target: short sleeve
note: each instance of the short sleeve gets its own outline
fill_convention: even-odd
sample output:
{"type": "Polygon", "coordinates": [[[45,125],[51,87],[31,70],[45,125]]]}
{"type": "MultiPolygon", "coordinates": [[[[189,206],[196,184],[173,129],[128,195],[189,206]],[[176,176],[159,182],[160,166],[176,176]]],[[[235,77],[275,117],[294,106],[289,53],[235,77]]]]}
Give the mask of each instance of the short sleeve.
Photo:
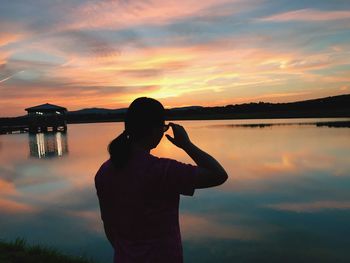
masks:
{"type": "Polygon", "coordinates": [[[195,188],[195,178],[198,174],[198,166],[187,164],[171,159],[161,158],[164,163],[165,167],[163,180],[163,185],[167,191],[174,192],[180,194],[189,196],[193,196],[195,188]]]}

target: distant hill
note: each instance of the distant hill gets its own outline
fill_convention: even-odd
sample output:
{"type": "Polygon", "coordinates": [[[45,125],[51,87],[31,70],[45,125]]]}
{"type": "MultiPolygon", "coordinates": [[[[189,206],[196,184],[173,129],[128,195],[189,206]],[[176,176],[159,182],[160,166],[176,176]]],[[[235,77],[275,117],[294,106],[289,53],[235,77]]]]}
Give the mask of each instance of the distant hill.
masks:
{"type": "MultiPolygon", "coordinates": [[[[207,119],[233,119],[256,118],[291,118],[326,117],[350,117],[350,94],[344,95],[287,103],[271,103],[267,102],[249,103],[221,106],[213,107],[191,106],[166,109],[166,115],[168,120],[184,120],[207,119]]],[[[112,109],[91,108],[67,113],[67,121],[71,123],[80,122],[120,121],[122,120],[126,112],[126,108],[110,110],[112,109]]]]}
{"type": "Polygon", "coordinates": [[[74,111],[69,111],[69,114],[72,115],[76,115],[93,114],[117,114],[122,113],[120,114],[126,113],[127,109],[128,108],[117,109],[113,109],[95,108],[85,108],[87,109],[83,109],[74,111]]]}
{"type": "Polygon", "coordinates": [[[203,108],[203,106],[189,106],[185,107],[180,107],[172,108],[169,110],[176,112],[176,111],[180,111],[182,112],[188,110],[199,110],[203,108]]]}
{"type": "MultiPolygon", "coordinates": [[[[75,115],[94,114],[117,114],[122,113],[120,114],[126,113],[127,109],[128,108],[114,109],[94,108],[85,108],[87,109],[83,109],[74,111],[69,111],[69,115],[75,115]]],[[[171,108],[171,111],[177,111],[196,110],[204,107],[200,106],[186,106],[188,107],[183,107],[171,108]]]]}
{"type": "Polygon", "coordinates": [[[231,105],[212,107],[201,107],[180,112],[172,112],[170,109],[169,117],[175,119],[229,119],[262,118],[300,118],[323,117],[350,117],[350,94],[342,95],[330,97],[287,103],[270,103],[266,102],[252,103],[248,103],[231,105]]]}
{"type": "MultiPolygon", "coordinates": [[[[267,102],[249,103],[221,106],[213,107],[191,106],[166,109],[166,118],[169,120],[185,120],[235,119],[249,119],[284,118],[307,118],[340,117],[350,117],[350,94],[295,102],[285,103],[271,103],[267,102]]],[[[68,123],[110,122],[118,121],[122,121],[126,112],[127,108],[115,109],[90,108],[80,110],[67,112],[66,119],[68,123]]],[[[27,121],[27,115],[13,118],[0,118],[0,128],[3,127],[17,125],[26,125],[27,121]]]]}

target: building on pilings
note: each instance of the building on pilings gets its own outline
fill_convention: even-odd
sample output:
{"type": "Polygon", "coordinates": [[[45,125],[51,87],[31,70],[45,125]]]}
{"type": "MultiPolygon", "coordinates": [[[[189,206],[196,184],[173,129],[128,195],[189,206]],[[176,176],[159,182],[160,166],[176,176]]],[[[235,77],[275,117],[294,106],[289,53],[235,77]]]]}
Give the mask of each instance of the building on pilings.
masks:
{"type": "Polygon", "coordinates": [[[51,132],[55,132],[59,131],[66,132],[67,126],[65,115],[67,111],[67,109],[63,107],[47,103],[44,104],[24,109],[28,112],[28,127],[29,133],[37,133],[44,132],[42,133],[51,132]]]}

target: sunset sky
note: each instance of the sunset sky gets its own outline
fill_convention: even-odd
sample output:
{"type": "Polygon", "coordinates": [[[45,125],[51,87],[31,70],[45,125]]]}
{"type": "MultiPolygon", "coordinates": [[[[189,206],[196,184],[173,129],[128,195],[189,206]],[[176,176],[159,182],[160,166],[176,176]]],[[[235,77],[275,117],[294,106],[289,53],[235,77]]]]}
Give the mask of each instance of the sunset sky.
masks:
{"type": "Polygon", "coordinates": [[[194,105],[211,106],[257,101],[285,102],[350,93],[350,0],[191,0],[178,1],[146,0],[92,1],[72,0],[0,0],[0,117],[25,115],[24,108],[48,102],[66,107],[71,110],[93,107],[116,108],[127,107],[135,97],[147,96],[157,98],[167,107],[194,105]]]}

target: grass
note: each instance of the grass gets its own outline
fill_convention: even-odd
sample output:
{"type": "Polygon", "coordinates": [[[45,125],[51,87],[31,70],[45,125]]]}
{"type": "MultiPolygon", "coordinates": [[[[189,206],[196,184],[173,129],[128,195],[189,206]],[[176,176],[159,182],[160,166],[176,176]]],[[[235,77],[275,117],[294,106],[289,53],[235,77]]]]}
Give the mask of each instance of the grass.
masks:
{"type": "Polygon", "coordinates": [[[79,257],[66,255],[57,250],[56,249],[39,245],[28,245],[24,239],[17,238],[16,240],[11,242],[0,240],[0,263],[93,263],[93,261],[83,257],[79,257]]]}

